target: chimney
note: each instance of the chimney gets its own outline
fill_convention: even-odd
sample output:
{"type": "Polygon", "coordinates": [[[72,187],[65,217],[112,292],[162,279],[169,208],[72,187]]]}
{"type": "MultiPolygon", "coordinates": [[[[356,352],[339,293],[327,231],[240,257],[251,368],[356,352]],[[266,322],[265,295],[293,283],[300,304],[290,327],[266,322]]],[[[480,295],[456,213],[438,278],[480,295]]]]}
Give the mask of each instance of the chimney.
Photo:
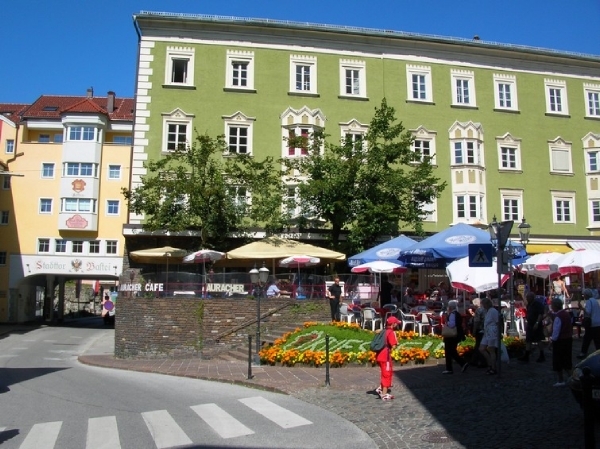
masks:
{"type": "Polygon", "coordinates": [[[115,92],[113,91],[108,91],[107,96],[107,106],[106,108],[108,113],[112,113],[114,112],[115,104],[115,92]]]}
{"type": "Polygon", "coordinates": [[[91,87],[87,89],[87,98],[92,98],[93,96],[93,87],[91,87]]]}

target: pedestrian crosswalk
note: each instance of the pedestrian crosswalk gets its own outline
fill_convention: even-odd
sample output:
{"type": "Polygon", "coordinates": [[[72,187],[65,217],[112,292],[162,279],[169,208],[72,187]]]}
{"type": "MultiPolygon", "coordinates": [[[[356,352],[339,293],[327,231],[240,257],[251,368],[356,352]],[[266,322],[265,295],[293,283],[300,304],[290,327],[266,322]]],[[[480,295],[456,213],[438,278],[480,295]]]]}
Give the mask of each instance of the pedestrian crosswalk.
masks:
{"type": "MultiPolygon", "coordinates": [[[[199,418],[198,425],[206,424],[218,438],[227,439],[251,435],[260,431],[249,424],[241,421],[245,419],[256,425],[257,420],[248,418],[247,409],[284,429],[289,429],[313,424],[311,421],[261,396],[238,399],[239,403],[245,406],[244,413],[238,413],[241,409],[237,407],[229,411],[215,403],[198,404],[190,406],[191,415],[199,418]]],[[[142,419],[150,436],[158,449],[180,447],[196,443],[187,434],[168,410],[155,410],[141,413],[142,419]]],[[[121,449],[121,433],[128,430],[118,426],[116,415],[88,418],[85,449],[121,449]]],[[[57,441],[65,436],[61,435],[61,431],[65,432],[62,421],[35,423],[30,429],[18,429],[20,434],[24,436],[19,446],[11,446],[20,449],[58,449],[57,441]]],[[[4,441],[2,433],[16,430],[8,426],[0,427],[0,441],[4,441]]],[[[272,425],[264,427],[273,429],[272,425]]]]}

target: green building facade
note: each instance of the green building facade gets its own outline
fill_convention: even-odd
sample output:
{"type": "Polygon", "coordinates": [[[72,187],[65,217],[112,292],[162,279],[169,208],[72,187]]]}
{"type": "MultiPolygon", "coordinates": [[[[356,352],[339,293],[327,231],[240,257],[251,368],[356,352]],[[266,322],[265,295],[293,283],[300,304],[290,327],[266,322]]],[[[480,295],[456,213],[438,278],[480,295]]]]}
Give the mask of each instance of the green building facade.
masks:
{"type": "MultiPolygon", "coordinates": [[[[302,149],[288,148],[284,138],[322,128],[334,139],[365,133],[376,108],[384,97],[396,110],[396,116],[415,136],[414,151],[435,156],[435,175],[449,185],[428,211],[424,230],[435,233],[459,222],[484,226],[493,219],[521,221],[525,216],[532,227],[530,253],[600,245],[600,56],[588,55],[462,39],[350,27],[212,16],[143,12],[133,18],[140,42],[137,69],[132,189],[140,184],[144,161],[161,157],[181,142],[191,142],[195,132],[227,136],[231,153],[242,152],[261,157],[302,157],[302,149]]],[[[143,217],[129,215],[129,226],[143,224],[143,217]]]]}

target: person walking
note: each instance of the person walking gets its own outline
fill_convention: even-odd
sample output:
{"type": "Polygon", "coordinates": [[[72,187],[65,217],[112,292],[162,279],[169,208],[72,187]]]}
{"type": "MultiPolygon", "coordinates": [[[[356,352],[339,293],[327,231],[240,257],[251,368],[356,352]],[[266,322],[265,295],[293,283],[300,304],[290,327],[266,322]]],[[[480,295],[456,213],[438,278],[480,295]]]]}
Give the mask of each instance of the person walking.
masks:
{"type": "Polygon", "coordinates": [[[468,363],[458,354],[457,349],[458,343],[464,340],[465,338],[464,330],[462,324],[462,317],[458,311],[457,312],[458,301],[454,300],[449,300],[447,307],[447,314],[446,326],[456,329],[456,335],[451,337],[444,337],[444,344],[446,368],[441,374],[453,374],[453,360],[459,364],[463,373],[468,367],[468,363]]]}
{"type": "Polygon", "coordinates": [[[551,302],[551,309],[554,314],[551,339],[552,347],[552,359],[553,369],[557,374],[557,382],[552,386],[557,387],[565,386],[564,372],[569,375],[572,368],[572,345],[573,341],[571,316],[563,307],[563,302],[559,297],[554,297],[551,302]]]}
{"type": "Polygon", "coordinates": [[[342,289],[339,284],[340,280],[338,276],[334,280],[334,284],[330,285],[328,289],[328,296],[330,304],[331,316],[332,321],[341,321],[340,308],[342,289]]]}
{"type": "Polygon", "coordinates": [[[561,299],[564,305],[570,297],[566,284],[564,275],[559,277],[552,282],[552,296],[561,299]]]}
{"type": "Polygon", "coordinates": [[[487,366],[487,362],[484,356],[479,350],[484,333],[484,326],[486,310],[482,305],[481,307],[480,299],[476,299],[477,303],[477,307],[473,316],[473,327],[472,332],[475,338],[475,343],[470,361],[470,365],[475,365],[482,368],[487,366]]]}
{"type": "Polygon", "coordinates": [[[479,349],[487,361],[488,369],[486,374],[493,375],[497,373],[497,357],[496,352],[498,348],[498,333],[499,313],[497,309],[492,306],[492,300],[489,298],[483,298],[480,305],[486,309],[484,325],[484,334],[479,349]]]}
{"type": "Polygon", "coordinates": [[[389,389],[392,387],[393,367],[391,352],[392,348],[398,344],[397,337],[395,331],[396,327],[400,322],[397,317],[391,316],[386,319],[386,328],[380,332],[386,332],[385,339],[385,347],[376,353],[376,360],[380,368],[380,386],[375,390],[379,395],[382,400],[387,401],[394,399],[394,396],[389,393],[389,389]]]}
{"type": "Polygon", "coordinates": [[[586,301],[584,309],[584,316],[583,320],[584,334],[580,353],[577,357],[578,359],[582,359],[586,358],[589,347],[593,340],[596,351],[600,349],[600,305],[593,292],[591,289],[585,289],[582,294],[586,301]]]}
{"type": "Polygon", "coordinates": [[[526,327],[526,347],[525,354],[517,360],[527,363],[534,343],[538,345],[539,355],[536,362],[544,362],[545,358],[543,345],[543,341],[545,337],[542,322],[544,315],[546,312],[546,306],[543,299],[537,299],[534,292],[528,292],[525,298],[526,306],[526,318],[527,322],[526,327]]]}

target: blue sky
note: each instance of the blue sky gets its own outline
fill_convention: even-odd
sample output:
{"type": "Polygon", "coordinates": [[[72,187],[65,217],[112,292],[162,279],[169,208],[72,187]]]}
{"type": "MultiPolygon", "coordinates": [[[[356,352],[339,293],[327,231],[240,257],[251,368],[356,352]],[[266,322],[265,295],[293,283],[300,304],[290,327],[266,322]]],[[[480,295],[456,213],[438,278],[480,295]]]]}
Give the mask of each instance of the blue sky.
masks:
{"type": "Polygon", "coordinates": [[[143,10],[263,18],[355,26],[465,38],[477,35],[483,40],[599,55],[598,21],[600,17],[600,0],[577,0],[570,2],[562,0],[486,0],[454,2],[447,0],[372,0],[368,1],[346,0],[342,2],[305,0],[299,3],[268,1],[149,0],[145,1],[131,0],[23,0],[19,1],[4,1],[0,9],[3,37],[0,69],[0,103],[30,103],[43,94],[70,95],[85,95],[87,87],[93,87],[95,95],[103,96],[111,89],[119,96],[133,96],[137,50],[137,37],[131,17],[143,10]]]}

